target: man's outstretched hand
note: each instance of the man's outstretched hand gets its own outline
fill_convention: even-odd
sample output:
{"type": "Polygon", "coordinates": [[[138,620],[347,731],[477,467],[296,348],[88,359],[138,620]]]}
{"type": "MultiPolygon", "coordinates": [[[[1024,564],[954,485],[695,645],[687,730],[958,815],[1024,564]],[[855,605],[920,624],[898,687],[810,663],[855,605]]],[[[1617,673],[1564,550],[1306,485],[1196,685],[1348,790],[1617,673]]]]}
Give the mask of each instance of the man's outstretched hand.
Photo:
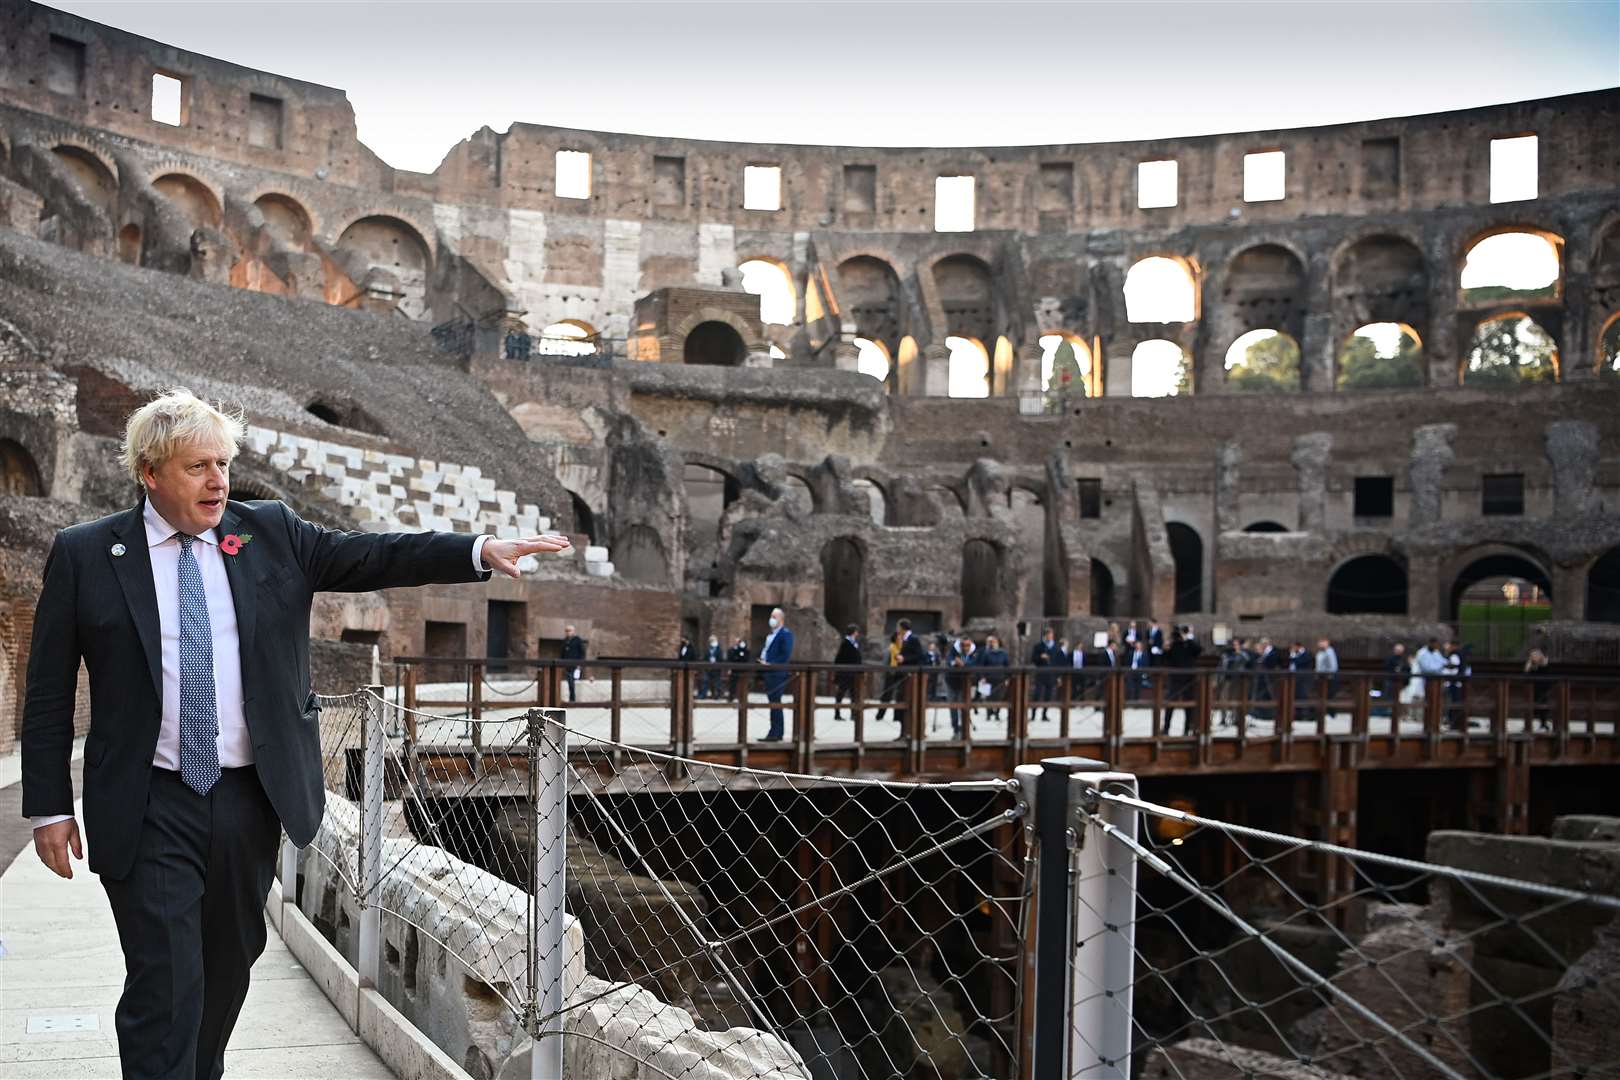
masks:
{"type": "Polygon", "coordinates": [[[69,853],[75,858],[82,859],[83,855],[79,830],[76,821],[70,818],[34,829],[33,836],[36,852],[43,863],[60,877],[71,878],[73,874],[69,853]]]}
{"type": "Polygon", "coordinates": [[[569,539],[561,534],[544,534],[538,536],[506,540],[492,538],[486,541],[482,550],[482,559],[487,567],[513,578],[519,578],[518,560],[527,555],[563,551],[571,546],[569,539]]]}

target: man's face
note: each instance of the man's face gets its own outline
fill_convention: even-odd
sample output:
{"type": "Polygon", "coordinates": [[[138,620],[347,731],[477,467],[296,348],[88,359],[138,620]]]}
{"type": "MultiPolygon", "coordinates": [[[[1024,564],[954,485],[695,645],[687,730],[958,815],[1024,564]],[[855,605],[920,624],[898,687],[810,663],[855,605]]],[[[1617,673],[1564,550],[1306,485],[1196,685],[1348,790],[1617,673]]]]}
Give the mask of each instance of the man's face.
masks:
{"type": "Polygon", "coordinates": [[[574,626],[565,626],[565,636],[570,637],[575,636],[576,631],[574,626]]]}
{"type": "Polygon", "coordinates": [[[188,535],[199,536],[218,526],[222,517],[229,489],[229,469],[234,452],[226,442],[209,442],[179,444],[167,460],[155,467],[148,465],[143,468],[143,479],[152,505],[170,525],[188,535]]]}

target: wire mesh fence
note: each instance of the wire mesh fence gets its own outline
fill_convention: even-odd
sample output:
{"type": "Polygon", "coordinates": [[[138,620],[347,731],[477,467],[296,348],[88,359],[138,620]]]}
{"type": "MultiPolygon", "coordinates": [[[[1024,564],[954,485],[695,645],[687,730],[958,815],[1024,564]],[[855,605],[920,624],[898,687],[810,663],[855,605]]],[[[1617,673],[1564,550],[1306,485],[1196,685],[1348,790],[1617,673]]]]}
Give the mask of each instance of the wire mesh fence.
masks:
{"type": "Polygon", "coordinates": [[[352,921],[361,979],[420,993],[430,978],[428,953],[448,958],[504,1012],[514,1039],[528,1035],[531,1075],[612,1075],[629,1060],[648,1075],[755,1077],[1002,1077],[1018,1074],[1025,885],[1018,789],[1009,781],[898,783],[719,766],[569,731],[554,711],[536,709],[497,719],[406,716],[374,690],[322,701],[323,756],[328,790],[327,818],[313,848],[346,895],[321,904],[317,925],[339,939],[352,921]],[[476,736],[432,744],[417,737],[474,724],[476,736]]]}
{"type": "Polygon", "coordinates": [[[1604,1077],[1620,1071],[1620,830],[1585,836],[1574,823],[1558,838],[1431,833],[1426,861],[1397,858],[1214,819],[1141,798],[1135,777],[1077,757],[1019,766],[1013,777],[939,784],[742,768],[571,729],[557,710],[533,708],[486,718],[415,715],[374,688],[319,700],[327,815],[305,868],[330,878],[302,904],[325,934],[353,954],[363,982],[396,990],[420,1024],[446,1024],[422,1003],[434,995],[467,998],[449,1039],[494,1027],[510,1060],[485,1062],[484,1075],[868,1078],[1229,1077],[1604,1077]]]}
{"type": "Polygon", "coordinates": [[[1620,848],[1575,840],[1440,832],[1430,835],[1427,862],[1395,858],[1209,819],[1137,798],[1133,778],[1101,775],[1081,782],[1076,811],[1074,974],[1069,1014],[1072,1075],[1199,1078],[1260,1076],[1504,1078],[1617,1075],[1620,1048],[1611,1020],[1620,1017],[1620,848]],[[1122,900],[1116,882],[1134,879],[1134,897],[1122,900]],[[1110,968],[1098,959],[1129,957],[1110,968]],[[1517,876],[1488,871],[1506,864],[1517,876]]]}

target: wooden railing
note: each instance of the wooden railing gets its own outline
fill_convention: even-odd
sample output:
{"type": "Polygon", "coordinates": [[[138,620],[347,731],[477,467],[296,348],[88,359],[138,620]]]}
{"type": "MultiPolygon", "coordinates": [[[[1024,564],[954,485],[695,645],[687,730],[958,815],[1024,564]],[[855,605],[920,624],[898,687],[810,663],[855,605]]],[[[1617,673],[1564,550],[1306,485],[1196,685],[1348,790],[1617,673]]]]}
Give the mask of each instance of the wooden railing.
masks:
{"type": "Polygon", "coordinates": [[[1361,766],[1486,765],[1509,757],[1508,743],[1524,743],[1528,763],[1595,763],[1619,761],[1620,677],[1495,675],[1428,679],[1421,700],[1402,704],[1397,683],[1382,673],[1353,671],[1330,677],[1308,673],[1096,668],[1054,673],[1026,666],[998,669],[681,663],[668,661],[397,657],[391,698],[405,707],[409,742],[420,743],[415,710],[484,719],[532,707],[565,707],[572,727],[599,738],[714,762],[811,772],[924,774],[1009,773],[1014,765],[1062,753],[1081,753],[1141,772],[1322,768],[1332,745],[1348,743],[1361,766]],[[784,713],[783,741],[764,741],[773,707],[784,713]],[[575,701],[567,692],[569,669],[580,670],[575,701]],[[781,686],[780,703],[766,700],[766,681],[781,686]],[[835,705],[834,690],[846,687],[846,700],[835,705]],[[979,697],[980,681],[989,683],[990,696],[979,697]]]}

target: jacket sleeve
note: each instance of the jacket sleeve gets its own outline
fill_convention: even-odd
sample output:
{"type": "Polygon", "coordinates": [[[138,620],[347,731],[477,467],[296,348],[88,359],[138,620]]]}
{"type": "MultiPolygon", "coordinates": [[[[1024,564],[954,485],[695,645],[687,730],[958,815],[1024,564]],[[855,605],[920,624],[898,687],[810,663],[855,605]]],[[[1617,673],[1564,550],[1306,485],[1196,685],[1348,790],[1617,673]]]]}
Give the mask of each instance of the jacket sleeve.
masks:
{"type": "Polygon", "coordinates": [[[487,581],[491,571],[475,572],[471,559],[475,536],[450,533],[370,533],[333,531],[302,520],[283,506],[292,549],[312,591],[365,592],[388,588],[487,581]]]}
{"type": "Polygon", "coordinates": [[[70,766],[74,736],[74,715],[78,672],[81,656],[76,623],[77,596],[76,571],[66,544],[59,533],[46,560],[43,587],[36,608],[28,670],[26,696],[21,733],[23,799],[21,811],[24,816],[35,817],[73,814],[74,800],[70,766]]]}

